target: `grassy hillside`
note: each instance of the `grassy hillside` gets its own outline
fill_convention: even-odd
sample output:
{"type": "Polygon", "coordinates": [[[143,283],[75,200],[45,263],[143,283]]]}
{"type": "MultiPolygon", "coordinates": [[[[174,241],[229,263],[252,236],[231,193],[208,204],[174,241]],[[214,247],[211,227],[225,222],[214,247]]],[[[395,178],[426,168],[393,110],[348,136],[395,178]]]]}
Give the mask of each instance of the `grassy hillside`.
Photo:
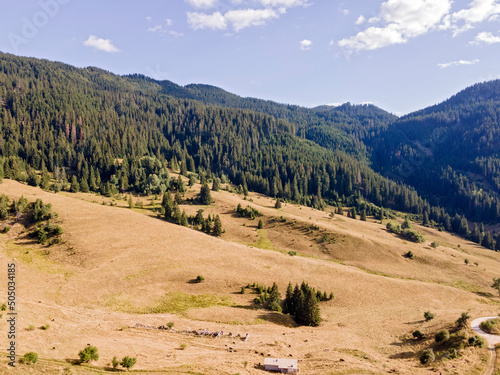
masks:
{"type": "MultiPolygon", "coordinates": [[[[220,239],[191,229],[167,223],[150,209],[159,206],[160,200],[153,197],[134,197],[132,201],[143,200],[143,208],[128,209],[128,194],[114,199],[88,193],[51,193],[6,179],[0,191],[15,200],[24,195],[30,202],[40,198],[58,213],[57,223],[64,229],[61,243],[45,248],[26,234],[33,229],[28,222],[10,217],[6,222],[12,228],[7,234],[0,234],[0,268],[15,258],[18,265],[19,330],[18,355],[32,350],[40,355],[39,363],[31,367],[19,367],[18,373],[50,373],[62,371],[78,374],[105,370],[113,357],[129,355],[138,358],[134,369],[164,373],[235,374],[259,374],[260,370],[253,368],[268,355],[299,358],[301,372],[309,374],[384,373],[394,368],[402,374],[427,374],[430,368],[419,365],[418,352],[430,345],[434,332],[451,326],[464,310],[474,317],[497,314],[500,304],[490,285],[493,277],[498,277],[500,255],[448,234],[413,225],[427,237],[423,244],[409,243],[388,232],[383,224],[370,218],[365,222],[301,206],[286,204],[279,210],[274,208],[274,200],[251,192],[245,201],[243,195],[226,191],[212,192],[215,203],[205,208],[205,214],[220,214],[225,231],[220,239]],[[252,301],[257,296],[249,289],[241,295],[241,287],[254,282],[267,285],[277,282],[283,297],[288,282],[299,283],[304,280],[318,289],[334,292],[334,300],[319,304],[323,321],[318,328],[296,326],[290,317],[257,307],[252,301]],[[233,332],[233,338],[216,339],[148,329],[130,328],[137,323],[158,327],[172,321],[178,331],[206,328],[212,331],[233,332]],[[87,344],[98,346],[100,358],[91,368],[70,364],[87,344]],[[263,229],[257,229],[257,221],[234,215],[237,204],[253,206],[262,213],[263,229]],[[411,340],[411,332],[421,329],[428,338],[422,341],[411,340]],[[424,311],[432,311],[437,317],[428,323],[423,320],[424,311]],[[202,284],[191,282],[198,274],[206,278],[202,284]],[[410,250],[416,255],[412,260],[402,256],[410,250]],[[250,333],[247,342],[234,337],[250,333]],[[440,242],[439,248],[430,247],[431,242],[440,242]],[[50,323],[48,330],[36,328],[50,323]]],[[[468,347],[460,351],[461,357],[435,364],[441,371],[453,371],[453,365],[462,374],[479,374],[487,354],[484,349],[468,347]]],[[[182,203],[181,208],[193,215],[200,207],[182,203]]],[[[194,184],[184,198],[191,198],[199,192],[200,185],[194,184]]],[[[0,321],[0,330],[6,331],[5,315],[0,321]]],[[[1,358],[2,367],[6,369],[6,358],[1,358]]],[[[5,284],[0,292],[5,296],[5,284]]]]}

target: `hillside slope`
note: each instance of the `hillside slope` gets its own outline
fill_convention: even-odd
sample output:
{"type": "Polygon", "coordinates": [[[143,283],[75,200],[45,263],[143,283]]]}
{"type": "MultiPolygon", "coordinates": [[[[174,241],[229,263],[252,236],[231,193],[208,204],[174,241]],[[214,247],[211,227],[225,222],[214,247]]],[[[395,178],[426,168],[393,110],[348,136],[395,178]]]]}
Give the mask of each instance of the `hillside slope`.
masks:
{"type": "MultiPolygon", "coordinates": [[[[220,214],[226,231],[220,240],[196,231],[167,223],[144,210],[127,210],[125,201],[116,201],[91,194],[50,193],[5,179],[0,191],[13,199],[22,195],[32,202],[37,198],[53,205],[64,231],[62,244],[46,248],[36,244],[26,236],[24,226],[9,219],[10,232],[0,235],[1,267],[15,257],[18,265],[19,331],[18,354],[36,350],[42,359],[37,368],[48,373],[70,366],[65,360],[72,358],[89,343],[98,347],[101,357],[95,366],[105,366],[113,356],[131,355],[138,358],[137,369],[176,373],[231,374],[237,373],[260,374],[252,365],[264,362],[262,355],[299,358],[301,371],[309,374],[340,373],[381,373],[394,368],[402,374],[426,374],[428,369],[418,366],[417,352],[427,344],[405,339],[417,328],[430,333],[449,325],[465,310],[474,316],[490,315],[498,310],[498,301],[489,285],[499,269],[500,256],[447,234],[426,229],[427,242],[420,245],[406,243],[386,231],[384,226],[375,222],[364,222],[337,215],[333,218],[320,211],[288,204],[276,211],[272,199],[250,193],[251,202],[236,194],[224,191],[212,193],[216,203],[206,209],[206,213],[220,214]],[[319,328],[297,327],[289,317],[253,306],[254,293],[239,294],[241,287],[254,282],[269,285],[276,281],[283,295],[289,281],[299,283],[303,280],[322,290],[334,292],[335,300],[319,304],[323,320],[319,328]],[[154,330],[128,328],[136,323],[157,326],[173,321],[177,330],[205,328],[250,335],[249,341],[225,338],[219,340],[154,330]],[[263,213],[264,230],[257,230],[255,221],[234,216],[234,208],[238,203],[255,207],[263,213]],[[434,311],[437,317],[429,323],[423,322],[423,311],[434,311]],[[50,323],[50,330],[25,331],[29,325],[39,326],[50,323]],[[328,233],[335,239],[331,244],[317,239],[328,233]],[[202,274],[206,282],[197,285],[189,281],[202,274]],[[417,255],[413,261],[402,257],[409,249],[417,255]],[[439,249],[429,247],[430,241],[441,241],[439,249]],[[464,266],[465,257],[479,266],[464,266]],[[288,251],[298,251],[298,256],[289,256],[288,251]],[[288,221],[273,220],[282,216],[288,221]]],[[[458,367],[466,374],[474,374],[484,352],[468,347],[457,360],[442,363],[443,368],[458,367]]],[[[186,194],[187,198],[198,193],[200,185],[195,185],[186,194]]],[[[196,212],[198,206],[182,205],[190,213],[196,212]]],[[[75,373],[85,372],[85,367],[71,366],[75,373]]],[[[5,317],[0,323],[6,329],[5,317]]]]}

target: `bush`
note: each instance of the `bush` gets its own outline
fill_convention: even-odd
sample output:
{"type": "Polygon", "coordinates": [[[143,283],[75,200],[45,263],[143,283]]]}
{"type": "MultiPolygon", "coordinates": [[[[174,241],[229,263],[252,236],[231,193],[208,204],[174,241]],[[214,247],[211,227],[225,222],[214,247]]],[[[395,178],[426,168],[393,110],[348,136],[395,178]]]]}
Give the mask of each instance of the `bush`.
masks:
{"type": "Polygon", "coordinates": [[[468,344],[471,346],[479,347],[481,348],[485,347],[485,339],[479,336],[473,336],[468,339],[468,344]]]}
{"type": "Polygon", "coordinates": [[[112,364],[113,368],[116,368],[120,363],[115,355],[112,360],[112,364]]]}
{"type": "Polygon", "coordinates": [[[4,226],[0,232],[1,233],[5,234],[9,232],[11,228],[12,227],[6,226],[5,227],[4,226]]]}
{"type": "Polygon", "coordinates": [[[132,357],[127,356],[123,358],[121,364],[122,366],[128,369],[134,366],[136,362],[136,358],[132,358],[132,357]]]}
{"type": "Polygon", "coordinates": [[[456,321],[456,323],[459,328],[463,328],[467,326],[467,323],[470,318],[470,317],[467,312],[463,312],[465,313],[462,313],[460,318],[456,321]]]}
{"type": "Polygon", "coordinates": [[[438,248],[439,246],[439,242],[435,241],[431,243],[431,247],[434,248],[438,248]]]}
{"type": "Polygon", "coordinates": [[[497,319],[492,319],[482,322],[480,325],[481,330],[491,334],[499,334],[500,332],[500,318],[495,318],[497,319]]]}
{"type": "Polygon", "coordinates": [[[425,321],[429,321],[433,319],[434,319],[435,316],[436,315],[428,311],[427,311],[423,313],[425,314],[424,315],[425,321]]]}
{"type": "Polygon", "coordinates": [[[172,328],[174,327],[174,322],[168,322],[167,325],[167,327],[171,329],[172,328]]]}
{"type": "Polygon", "coordinates": [[[263,229],[264,225],[263,226],[263,221],[260,219],[258,223],[257,229],[263,229]]]}
{"type": "Polygon", "coordinates": [[[450,334],[448,330],[440,330],[435,336],[435,340],[437,343],[441,343],[446,341],[450,338],[450,334]]]}
{"type": "Polygon", "coordinates": [[[407,251],[409,252],[404,255],[404,256],[409,259],[412,259],[416,256],[411,252],[413,251],[407,251]]]}
{"type": "Polygon", "coordinates": [[[424,337],[423,333],[419,330],[417,330],[413,332],[412,335],[415,339],[420,340],[424,337]]]}
{"type": "Polygon", "coordinates": [[[200,283],[204,281],[205,280],[203,276],[199,275],[198,275],[195,280],[197,282],[195,283],[200,283]]]}
{"type": "Polygon", "coordinates": [[[25,354],[24,355],[22,358],[20,358],[19,362],[23,364],[34,364],[37,362],[38,358],[38,354],[34,352],[29,352],[25,354]]]}
{"type": "Polygon", "coordinates": [[[433,349],[430,348],[423,351],[420,357],[420,362],[424,365],[430,364],[430,363],[434,362],[435,358],[435,355],[433,349]]]}
{"type": "Polygon", "coordinates": [[[96,361],[99,359],[99,356],[97,347],[93,346],[88,346],[81,350],[78,354],[81,362],[85,362],[96,361]]]}

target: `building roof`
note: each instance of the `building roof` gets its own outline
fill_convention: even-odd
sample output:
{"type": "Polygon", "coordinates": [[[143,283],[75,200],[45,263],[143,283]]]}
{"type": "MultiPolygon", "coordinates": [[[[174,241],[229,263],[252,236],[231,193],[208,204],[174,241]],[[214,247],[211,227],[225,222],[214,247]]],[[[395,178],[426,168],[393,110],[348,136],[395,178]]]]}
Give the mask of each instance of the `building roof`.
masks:
{"type": "Polygon", "coordinates": [[[278,368],[298,368],[297,360],[295,359],[283,359],[269,358],[265,358],[264,361],[264,366],[268,365],[269,366],[278,366],[278,368]]]}

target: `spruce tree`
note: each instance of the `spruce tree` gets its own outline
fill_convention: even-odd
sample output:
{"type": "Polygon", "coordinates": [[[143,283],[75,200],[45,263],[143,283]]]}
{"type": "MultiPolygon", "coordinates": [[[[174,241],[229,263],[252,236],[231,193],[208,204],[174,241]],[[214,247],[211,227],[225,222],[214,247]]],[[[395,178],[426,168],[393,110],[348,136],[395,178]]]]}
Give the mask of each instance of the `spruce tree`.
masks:
{"type": "Polygon", "coordinates": [[[366,213],[366,209],[364,209],[361,211],[360,220],[365,221],[367,221],[366,213]]]}
{"type": "Polygon", "coordinates": [[[214,236],[219,237],[222,235],[223,231],[222,224],[219,216],[218,214],[215,218],[214,222],[213,233],[214,236]]]}
{"type": "Polygon", "coordinates": [[[277,209],[283,208],[282,207],[281,200],[279,198],[276,200],[275,207],[277,209]]]}
{"type": "Polygon", "coordinates": [[[184,209],[181,216],[180,225],[185,226],[187,227],[188,225],[188,218],[186,213],[184,209]]]}
{"type": "Polygon", "coordinates": [[[292,308],[292,307],[293,287],[291,283],[292,282],[289,282],[286,293],[283,312],[287,314],[291,314],[292,308]]]}
{"type": "Polygon", "coordinates": [[[177,187],[177,191],[180,193],[184,193],[186,190],[184,183],[181,177],[181,175],[179,175],[177,179],[176,185],[177,187]]]}
{"type": "Polygon", "coordinates": [[[78,182],[76,175],[73,175],[72,177],[70,191],[74,193],[79,192],[80,190],[80,184],[78,182]]]}
{"type": "Polygon", "coordinates": [[[163,208],[164,206],[165,212],[165,217],[167,221],[171,221],[172,219],[173,214],[174,210],[174,203],[171,196],[170,191],[169,193],[168,191],[164,193],[162,203],[163,208]]]}
{"type": "Polygon", "coordinates": [[[218,192],[220,189],[220,179],[216,177],[215,177],[213,181],[212,190],[218,192]]]}
{"type": "Polygon", "coordinates": [[[210,190],[207,184],[203,184],[200,190],[199,199],[201,204],[204,205],[210,205],[212,201],[210,190]]]}
{"type": "Polygon", "coordinates": [[[430,224],[429,219],[429,217],[427,211],[425,211],[423,212],[423,216],[422,225],[424,226],[428,226],[430,224]]]}

